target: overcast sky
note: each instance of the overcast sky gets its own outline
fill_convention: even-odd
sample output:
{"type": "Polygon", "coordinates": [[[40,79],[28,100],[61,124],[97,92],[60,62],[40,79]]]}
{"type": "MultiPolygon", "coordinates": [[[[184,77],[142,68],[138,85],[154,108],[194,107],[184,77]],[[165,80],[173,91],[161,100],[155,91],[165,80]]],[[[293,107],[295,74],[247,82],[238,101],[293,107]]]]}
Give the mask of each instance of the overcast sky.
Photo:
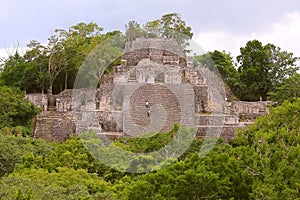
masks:
{"type": "Polygon", "coordinates": [[[300,56],[300,0],[294,0],[208,0],[204,1],[200,0],[47,0],[0,0],[0,23],[1,27],[0,32],[0,58],[8,52],[10,48],[19,44],[19,47],[25,47],[30,40],[37,40],[46,43],[48,38],[53,30],[57,28],[67,29],[79,22],[94,22],[105,29],[103,31],[120,30],[124,31],[124,26],[129,20],[134,20],[142,24],[153,19],[159,19],[163,14],[175,12],[180,14],[182,19],[186,21],[187,25],[191,26],[194,33],[194,40],[206,51],[221,50],[225,50],[232,53],[234,56],[238,55],[240,47],[245,46],[246,42],[252,39],[259,39],[263,44],[272,43],[296,55],[294,56],[300,56]]]}

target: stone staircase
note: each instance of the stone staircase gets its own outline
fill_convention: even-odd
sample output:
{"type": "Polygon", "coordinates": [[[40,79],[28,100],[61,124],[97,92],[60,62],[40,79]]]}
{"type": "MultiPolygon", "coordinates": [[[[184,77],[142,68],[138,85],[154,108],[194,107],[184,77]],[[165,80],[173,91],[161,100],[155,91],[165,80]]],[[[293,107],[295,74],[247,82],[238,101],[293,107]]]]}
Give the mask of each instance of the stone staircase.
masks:
{"type": "Polygon", "coordinates": [[[66,140],[68,138],[73,134],[74,134],[76,128],[71,116],[70,113],[63,113],[55,111],[45,111],[38,115],[37,117],[35,127],[36,127],[33,136],[35,138],[43,138],[49,141],[62,142],[66,140]]]}
{"type": "Polygon", "coordinates": [[[142,84],[135,88],[125,87],[124,95],[128,95],[124,98],[123,109],[123,131],[130,135],[138,135],[149,132],[163,132],[171,130],[176,122],[178,125],[179,123],[186,124],[189,122],[193,124],[193,120],[189,120],[193,111],[194,96],[191,90],[185,90],[182,88],[182,84],[169,84],[171,85],[163,84],[142,84]],[[147,108],[144,101],[149,101],[149,107],[147,108]],[[177,94],[179,90],[181,94],[177,94]]]}

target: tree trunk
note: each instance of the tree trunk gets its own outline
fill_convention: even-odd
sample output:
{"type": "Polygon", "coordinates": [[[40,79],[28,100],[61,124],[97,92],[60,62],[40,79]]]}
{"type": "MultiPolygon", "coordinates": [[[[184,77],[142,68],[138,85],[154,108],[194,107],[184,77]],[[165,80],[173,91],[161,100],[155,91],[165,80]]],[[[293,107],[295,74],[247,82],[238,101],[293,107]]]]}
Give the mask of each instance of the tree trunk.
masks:
{"type": "Polygon", "coordinates": [[[50,91],[48,91],[51,96],[52,94],[53,84],[50,80],[49,90],[50,91]]]}
{"type": "Polygon", "coordinates": [[[52,63],[51,62],[53,54],[51,53],[48,60],[48,70],[49,80],[50,78],[49,83],[49,90],[48,92],[51,96],[52,94],[53,82],[51,74],[51,65],[52,63]]]}
{"type": "Polygon", "coordinates": [[[65,90],[67,90],[68,80],[68,72],[66,70],[65,79],[65,90]]]}

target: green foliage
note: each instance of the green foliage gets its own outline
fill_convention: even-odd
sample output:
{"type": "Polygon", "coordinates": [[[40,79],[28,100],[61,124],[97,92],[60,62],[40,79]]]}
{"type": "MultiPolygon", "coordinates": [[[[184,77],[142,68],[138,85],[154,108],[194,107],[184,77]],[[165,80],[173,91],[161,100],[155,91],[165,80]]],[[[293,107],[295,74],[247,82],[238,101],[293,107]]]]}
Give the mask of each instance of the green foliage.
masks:
{"type": "Polygon", "coordinates": [[[93,23],[79,23],[76,25],[71,27],[68,31],[60,29],[55,29],[54,34],[49,37],[47,46],[44,51],[47,56],[48,54],[47,71],[48,80],[49,86],[49,92],[52,93],[53,87],[58,78],[59,79],[58,83],[58,88],[63,81],[66,89],[68,88],[68,82],[74,83],[77,72],[81,64],[91,50],[95,47],[95,43],[90,41],[97,39],[101,36],[100,32],[104,29],[93,23]],[[85,52],[81,52],[83,46],[85,52]]]}
{"type": "Polygon", "coordinates": [[[152,38],[156,38],[160,37],[160,24],[161,24],[160,20],[156,19],[157,20],[150,21],[145,24],[144,27],[145,30],[148,35],[148,37],[152,38]]]}
{"type": "MultiPolygon", "coordinates": [[[[202,140],[195,140],[186,152],[180,158],[169,163],[162,164],[162,168],[149,173],[141,174],[128,174],[119,172],[103,165],[101,160],[97,160],[91,156],[91,150],[106,144],[101,141],[95,140],[96,134],[90,132],[79,138],[73,137],[61,144],[50,143],[39,139],[33,141],[29,138],[17,137],[10,135],[1,135],[0,142],[0,159],[2,174],[0,181],[0,197],[4,199],[16,198],[21,199],[119,199],[123,200],[132,199],[247,199],[299,199],[300,155],[300,137],[299,133],[300,115],[300,99],[296,99],[293,103],[286,101],[280,106],[271,109],[270,114],[257,119],[255,123],[244,131],[239,132],[234,140],[227,144],[220,142],[204,157],[199,157],[202,144],[202,140]],[[91,147],[88,152],[85,146],[91,147]]],[[[146,152],[156,150],[170,141],[176,132],[172,132],[145,138],[133,138],[123,139],[113,142],[118,146],[134,152],[146,152]]],[[[145,168],[154,166],[154,157],[144,154],[129,161],[130,167],[137,172],[145,168]]],[[[119,159],[123,156],[112,152],[113,159],[119,159]]]]}
{"type": "Polygon", "coordinates": [[[29,159],[29,158],[34,156],[42,159],[49,155],[53,147],[50,143],[44,141],[39,139],[34,141],[30,138],[18,137],[11,135],[3,135],[2,131],[0,133],[0,176],[1,178],[4,174],[8,174],[12,172],[15,168],[17,164],[21,165],[23,159],[25,158],[29,159]]]}
{"type": "MultiPolygon", "coordinates": [[[[268,140],[269,144],[274,142],[277,143],[279,137],[283,136],[282,134],[288,131],[287,133],[290,133],[290,137],[297,140],[300,121],[299,115],[300,103],[300,99],[297,99],[292,103],[286,100],[282,105],[275,108],[271,108],[270,114],[263,117],[259,117],[252,126],[248,128],[245,132],[242,132],[236,136],[235,142],[239,142],[241,138],[243,142],[247,141],[247,145],[257,145],[259,140],[266,142],[265,141],[265,137],[269,137],[268,140]]],[[[288,142],[288,140],[284,142],[288,142]]]]}
{"type": "Polygon", "coordinates": [[[22,165],[18,166],[21,168],[28,168],[32,167],[37,168],[43,168],[49,170],[49,171],[56,170],[60,167],[67,167],[77,169],[85,169],[93,172],[93,159],[84,146],[79,138],[70,138],[64,143],[60,145],[53,145],[54,147],[52,151],[45,157],[41,158],[39,155],[35,156],[33,154],[25,155],[22,159],[22,165]],[[42,163],[41,161],[42,158],[42,163]]]}
{"type": "Polygon", "coordinates": [[[245,47],[240,48],[240,55],[236,58],[240,65],[239,68],[240,88],[237,93],[238,97],[242,100],[248,100],[252,101],[257,100],[261,97],[265,100],[267,97],[267,93],[273,91],[275,87],[279,86],[285,78],[289,77],[295,74],[299,68],[296,66],[296,62],[300,59],[297,57],[293,57],[293,54],[282,50],[278,47],[272,44],[268,44],[264,46],[258,40],[248,41],[245,47]]]}
{"type": "Polygon", "coordinates": [[[184,42],[184,40],[192,38],[193,34],[191,31],[191,27],[186,25],[185,23],[186,22],[182,20],[180,15],[177,13],[170,13],[162,16],[160,22],[162,28],[163,36],[172,37],[175,39],[177,39],[180,43],[184,42]],[[184,35],[187,38],[183,38],[184,35]]]}
{"type": "Polygon", "coordinates": [[[35,61],[29,62],[28,63],[28,59],[32,59],[34,52],[30,52],[31,56],[27,55],[22,58],[17,51],[16,53],[8,58],[4,64],[2,72],[0,74],[0,82],[2,82],[2,85],[19,88],[28,92],[41,92],[46,86],[42,78],[44,72],[41,66],[44,62],[42,57],[35,61]]]}
{"type": "MultiPolygon", "coordinates": [[[[28,101],[24,99],[24,94],[20,89],[16,88],[12,88],[5,86],[0,86],[0,129],[6,127],[13,127],[22,126],[30,128],[31,124],[31,120],[34,116],[40,112],[40,110],[31,103],[28,101]]],[[[26,132],[22,134],[28,134],[28,132],[26,132]]]]}
{"type": "Polygon", "coordinates": [[[110,36],[110,35],[102,38],[98,45],[91,51],[82,64],[81,68],[77,75],[76,80],[75,88],[86,87],[97,87],[98,82],[102,77],[104,73],[109,73],[112,71],[112,67],[118,65],[121,61],[121,57],[123,53],[120,47],[122,43],[120,35],[116,35],[110,36]]]}
{"type": "Polygon", "coordinates": [[[224,81],[231,89],[238,99],[249,101],[256,101],[261,98],[266,101],[268,94],[271,99],[281,102],[287,99],[292,100],[291,98],[297,97],[298,84],[296,75],[299,68],[295,65],[299,59],[298,57],[293,57],[293,54],[286,51],[284,51],[272,44],[268,44],[263,46],[261,42],[257,40],[248,41],[245,47],[240,48],[240,54],[237,58],[238,64],[239,66],[237,71],[235,68],[232,59],[229,53],[217,51],[207,53],[200,56],[194,56],[194,65],[198,65],[200,63],[211,70],[218,70],[224,81]],[[288,84],[291,84],[291,88],[288,88],[288,84]],[[289,79],[287,78],[294,76],[293,78],[289,79]]]}
{"type": "Polygon", "coordinates": [[[167,133],[155,134],[156,135],[149,134],[149,138],[146,134],[142,137],[121,139],[119,141],[115,141],[111,143],[104,142],[95,134],[89,133],[80,135],[84,145],[95,158],[96,159],[110,166],[123,172],[140,173],[144,173],[149,171],[158,170],[162,167],[170,164],[176,159],[173,158],[177,153],[186,149],[187,142],[184,142],[186,134],[185,134],[189,129],[180,128],[179,132],[179,126],[175,125],[172,131],[167,133]],[[172,141],[172,145],[168,144],[172,141]]]}
{"type": "Polygon", "coordinates": [[[128,42],[135,40],[135,39],[144,35],[144,31],[141,27],[139,23],[133,20],[134,21],[129,21],[127,25],[125,25],[126,31],[125,36],[126,34],[127,41],[130,41],[128,42]]]}
{"type": "Polygon", "coordinates": [[[170,131],[165,133],[155,134],[153,135],[155,136],[147,137],[138,138],[140,137],[134,138],[128,138],[120,139],[119,142],[116,142],[116,146],[117,145],[127,150],[132,152],[143,153],[152,152],[160,149],[170,142],[177,133],[178,129],[179,129],[178,125],[174,125],[174,128],[170,131]]]}
{"type": "Polygon", "coordinates": [[[3,178],[0,183],[1,187],[0,194],[1,198],[10,199],[14,198],[18,199],[63,199],[61,200],[70,199],[106,199],[108,200],[113,199],[110,184],[101,179],[95,174],[91,174],[82,169],[76,170],[64,167],[63,168],[59,168],[55,171],[50,172],[44,169],[23,169],[13,173],[8,176],[3,178]]]}
{"type": "Polygon", "coordinates": [[[156,38],[161,37],[172,38],[179,42],[180,45],[185,48],[188,44],[187,41],[193,38],[193,34],[190,26],[187,26],[185,22],[178,13],[169,13],[162,16],[161,19],[156,19],[152,21],[147,22],[142,28],[140,24],[135,21],[130,21],[127,26],[125,24],[126,30],[126,35],[127,41],[132,41],[139,37],[146,36],[144,37],[156,38]]]}
{"type": "Polygon", "coordinates": [[[300,149],[299,143],[300,141],[299,128],[300,120],[299,116],[300,110],[300,99],[296,99],[293,103],[286,101],[280,106],[272,109],[270,114],[264,117],[259,118],[251,127],[244,132],[239,132],[235,141],[231,144],[234,146],[238,145],[237,149],[243,149],[243,154],[242,151],[239,155],[245,166],[253,177],[256,177],[252,185],[252,192],[249,197],[256,199],[295,199],[299,197],[299,193],[300,161],[299,163],[300,149]]]}
{"type": "Polygon", "coordinates": [[[239,87],[238,88],[239,78],[239,74],[237,70],[235,68],[233,64],[232,56],[224,51],[222,52],[215,50],[216,51],[205,53],[207,54],[201,55],[197,55],[193,57],[194,65],[195,66],[199,65],[200,63],[203,67],[204,66],[213,71],[217,71],[221,76],[224,81],[232,90],[236,92],[239,87]]]}
{"type": "MultiPolygon", "coordinates": [[[[20,88],[28,93],[37,92],[41,92],[58,93],[65,89],[73,88],[74,83],[79,69],[84,61],[92,51],[96,54],[95,51],[103,56],[96,59],[97,63],[93,63],[93,66],[100,63],[102,67],[109,67],[106,73],[110,72],[114,66],[118,65],[121,61],[120,56],[125,43],[125,38],[120,31],[108,32],[102,35],[103,28],[94,23],[83,23],[81,22],[69,28],[69,30],[55,29],[53,34],[48,39],[47,45],[43,45],[39,42],[35,40],[30,41],[27,45],[28,49],[22,57],[18,52],[11,56],[4,62],[2,71],[0,74],[0,84],[20,88]],[[100,44],[105,46],[99,47],[100,44]],[[103,51],[96,51],[100,49],[103,51]],[[104,41],[110,41],[105,43],[104,41]]],[[[99,69],[97,75],[92,70],[93,76],[99,77],[99,69]]]]}
{"type": "Polygon", "coordinates": [[[23,83],[24,73],[25,63],[24,59],[20,56],[18,52],[16,52],[15,55],[9,57],[4,64],[3,68],[0,74],[1,81],[3,85],[5,85],[13,87],[21,87],[21,86],[24,82],[23,83]]]}
{"type": "Polygon", "coordinates": [[[268,93],[269,97],[268,98],[275,102],[276,102],[279,104],[283,103],[284,100],[288,100],[291,102],[295,101],[296,99],[300,97],[300,74],[295,74],[293,76],[283,80],[281,84],[279,86],[275,87],[275,91],[274,92],[270,92],[268,93]]]}
{"type": "MultiPolygon", "coordinates": [[[[229,199],[230,197],[239,198],[247,198],[248,194],[242,192],[245,192],[251,188],[250,182],[248,179],[249,175],[245,175],[240,178],[238,174],[242,173],[245,170],[239,166],[237,159],[229,156],[229,150],[225,148],[221,148],[204,159],[201,159],[197,154],[193,153],[183,161],[177,162],[156,172],[147,174],[134,178],[135,181],[130,183],[130,187],[127,187],[122,194],[126,194],[131,199],[141,199],[145,198],[154,199],[198,199],[202,198],[211,199],[229,199]]],[[[123,181],[118,184],[125,184],[123,181]]]]}

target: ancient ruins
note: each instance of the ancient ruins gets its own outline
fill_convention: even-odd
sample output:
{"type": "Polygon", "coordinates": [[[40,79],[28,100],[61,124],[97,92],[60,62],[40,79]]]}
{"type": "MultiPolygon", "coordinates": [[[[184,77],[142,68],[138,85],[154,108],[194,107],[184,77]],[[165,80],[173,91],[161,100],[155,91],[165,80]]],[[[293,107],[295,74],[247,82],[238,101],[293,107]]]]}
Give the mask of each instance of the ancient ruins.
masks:
{"type": "Polygon", "coordinates": [[[100,87],[93,90],[78,91],[79,96],[74,103],[74,90],[67,90],[50,98],[45,94],[27,94],[26,98],[42,109],[42,113],[36,117],[33,138],[44,138],[50,141],[62,142],[73,134],[79,134],[91,129],[110,138],[126,136],[134,136],[151,131],[162,132],[172,129],[174,124],[182,124],[197,128],[196,137],[209,137],[208,132],[220,132],[221,137],[226,141],[234,137],[237,129],[253,122],[256,117],[267,114],[270,102],[266,101],[252,102],[232,101],[232,96],[222,88],[223,82],[212,72],[204,66],[194,66],[192,61],[186,57],[176,41],[168,38],[136,38],[136,40],[126,43],[123,59],[124,64],[114,67],[113,72],[103,76],[100,82],[100,87]]]}

